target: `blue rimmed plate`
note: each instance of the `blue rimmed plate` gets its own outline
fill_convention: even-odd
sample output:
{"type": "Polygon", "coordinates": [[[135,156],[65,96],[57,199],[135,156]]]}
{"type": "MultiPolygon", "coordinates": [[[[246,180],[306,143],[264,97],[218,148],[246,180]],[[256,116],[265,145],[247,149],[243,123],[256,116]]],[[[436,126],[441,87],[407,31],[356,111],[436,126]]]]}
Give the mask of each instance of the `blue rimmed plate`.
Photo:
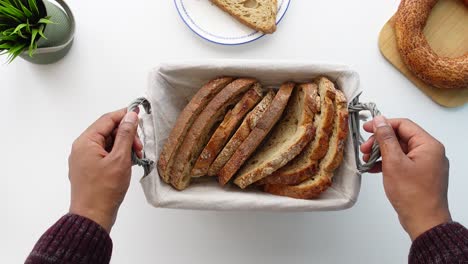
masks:
{"type": "MultiPolygon", "coordinates": [[[[254,30],[244,25],[233,18],[228,14],[222,11],[208,0],[173,0],[180,16],[188,27],[195,33],[204,39],[218,44],[229,45],[238,45],[254,41],[264,36],[264,33],[254,30]]],[[[288,9],[291,0],[278,0],[277,25],[281,20],[288,9]]]]}

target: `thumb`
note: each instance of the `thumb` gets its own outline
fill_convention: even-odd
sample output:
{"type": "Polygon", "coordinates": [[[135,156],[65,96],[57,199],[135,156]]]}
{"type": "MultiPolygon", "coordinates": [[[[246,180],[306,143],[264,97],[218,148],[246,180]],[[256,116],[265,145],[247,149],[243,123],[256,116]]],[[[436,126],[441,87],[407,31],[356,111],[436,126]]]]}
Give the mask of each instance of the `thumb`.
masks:
{"type": "Polygon", "coordinates": [[[127,113],[122,120],[117,130],[117,133],[115,138],[113,147],[111,153],[117,155],[124,157],[130,157],[135,136],[136,136],[138,124],[138,114],[132,111],[127,113]]]}
{"type": "Polygon", "coordinates": [[[384,161],[391,158],[398,157],[404,154],[399,143],[399,141],[392,127],[385,117],[380,115],[381,116],[376,116],[373,120],[374,135],[379,145],[381,154],[384,161]]]}

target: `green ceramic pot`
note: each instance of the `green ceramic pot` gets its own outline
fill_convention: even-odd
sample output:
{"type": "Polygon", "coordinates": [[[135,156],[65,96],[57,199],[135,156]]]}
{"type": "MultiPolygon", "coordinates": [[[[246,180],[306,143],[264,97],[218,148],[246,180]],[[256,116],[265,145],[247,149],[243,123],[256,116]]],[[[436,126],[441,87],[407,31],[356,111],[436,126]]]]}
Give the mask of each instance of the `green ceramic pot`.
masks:
{"type": "Polygon", "coordinates": [[[66,3],[62,0],[36,0],[43,3],[42,7],[50,18],[55,24],[48,24],[44,30],[44,34],[48,39],[40,38],[37,43],[38,48],[31,58],[27,51],[22,53],[20,57],[27,61],[37,64],[48,64],[56,62],[65,56],[70,49],[73,43],[75,28],[75,21],[72,12],[66,3]]]}

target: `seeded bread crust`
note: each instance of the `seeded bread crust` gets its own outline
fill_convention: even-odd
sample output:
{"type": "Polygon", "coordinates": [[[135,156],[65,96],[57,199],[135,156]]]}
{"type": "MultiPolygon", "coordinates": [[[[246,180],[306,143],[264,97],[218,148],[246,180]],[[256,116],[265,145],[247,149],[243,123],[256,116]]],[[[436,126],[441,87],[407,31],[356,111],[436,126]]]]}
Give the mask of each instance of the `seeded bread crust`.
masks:
{"type": "Polygon", "coordinates": [[[245,116],[262,98],[262,89],[260,84],[256,83],[250,90],[245,93],[241,100],[237,103],[235,107],[226,114],[223,121],[216,130],[198,158],[191,173],[191,177],[201,177],[207,175],[209,167],[229,139],[245,116]]]}
{"type": "Polygon", "coordinates": [[[218,7],[229,14],[243,24],[258,31],[262,31],[264,33],[272,33],[276,31],[276,19],[278,6],[277,5],[277,0],[210,0],[218,7]]]}
{"type": "Polygon", "coordinates": [[[332,132],[335,113],[334,101],[336,89],[331,81],[324,77],[320,77],[316,82],[318,86],[320,101],[320,114],[315,115],[314,123],[316,130],[315,138],[309,144],[302,153],[286,165],[278,170],[270,176],[264,179],[263,183],[278,184],[286,184],[293,185],[298,184],[317,172],[318,161],[327,153],[329,146],[329,136],[332,132]]]}
{"type": "Polygon", "coordinates": [[[216,158],[214,162],[211,165],[208,171],[208,176],[217,176],[219,172],[224,166],[232,156],[237,149],[248,136],[254,128],[264,113],[268,108],[272,101],[275,96],[274,90],[269,90],[265,96],[262,100],[246,117],[238,129],[216,158]]]}
{"type": "Polygon", "coordinates": [[[170,179],[171,184],[178,190],[182,190],[188,187],[191,178],[190,173],[196,160],[211,136],[210,133],[218,122],[223,118],[227,110],[239,101],[244,93],[254,85],[257,81],[251,78],[241,78],[234,81],[228,85],[214,97],[200,114],[188,132],[175,156],[173,164],[169,171],[170,179]]]}
{"type": "Polygon", "coordinates": [[[260,120],[244,142],[242,143],[219,173],[219,183],[223,186],[231,179],[244,163],[253,153],[278,121],[285,109],[292,92],[295,84],[291,82],[289,82],[282,85],[272,102],[260,120]]]}
{"type": "Polygon", "coordinates": [[[237,175],[234,183],[243,189],[251,184],[268,176],[278,169],[282,167],[299,154],[312,139],[315,133],[313,122],[314,114],[316,109],[314,96],[317,97],[317,86],[314,84],[304,84],[296,87],[293,92],[283,115],[279,122],[273,129],[270,136],[251,158],[248,159],[237,175]]]}
{"type": "Polygon", "coordinates": [[[174,153],[176,153],[190,128],[200,113],[213,98],[225,87],[235,79],[231,77],[221,77],[210,81],[201,88],[199,90],[179,115],[169,136],[160,154],[157,167],[160,177],[167,183],[169,183],[169,175],[167,172],[173,163],[174,153]]]}

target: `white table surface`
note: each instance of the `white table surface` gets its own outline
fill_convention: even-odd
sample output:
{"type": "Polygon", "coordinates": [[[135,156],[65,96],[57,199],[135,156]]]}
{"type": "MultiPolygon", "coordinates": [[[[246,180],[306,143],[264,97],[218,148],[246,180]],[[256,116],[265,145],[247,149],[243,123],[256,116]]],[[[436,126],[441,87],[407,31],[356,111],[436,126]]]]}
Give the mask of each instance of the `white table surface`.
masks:
{"type": "MultiPolygon", "coordinates": [[[[467,196],[466,192],[468,164],[467,153],[468,105],[454,109],[443,108],[434,103],[391,66],[379,53],[377,42],[380,29],[396,9],[399,1],[370,0],[360,1],[331,0],[327,1],[293,0],[289,10],[275,34],[246,45],[234,47],[219,46],[201,39],[191,32],[180,19],[172,1],[88,1],[69,0],[77,20],[77,34],[73,48],[67,57],[56,64],[44,66],[33,65],[20,59],[9,65],[0,65],[1,144],[0,159],[2,180],[0,230],[0,252],[3,263],[21,263],[42,233],[68,210],[70,192],[67,161],[72,141],[93,121],[103,113],[122,107],[145,91],[148,71],[158,63],[169,60],[202,59],[282,59],[316,61],[348,64],[360,73],[364,101],[371,100],[377,103],[382,112],[390,117],[408,117],[417,122],[445,144],[451,162],[449,199],[453,219],[468,225],[467,196]]],[[[130,188],[111,235],[114,245],[112,263],[248,263],[406,263],[410,241],[400,226],[396,215],[385,196],[381,175],[363,175],[362,188],[358,203],[351,209],[339,212],[315,213],[224,213],[154,209],[146,203],[139,181],[142,170],[135,167],[130,188]]]]}

